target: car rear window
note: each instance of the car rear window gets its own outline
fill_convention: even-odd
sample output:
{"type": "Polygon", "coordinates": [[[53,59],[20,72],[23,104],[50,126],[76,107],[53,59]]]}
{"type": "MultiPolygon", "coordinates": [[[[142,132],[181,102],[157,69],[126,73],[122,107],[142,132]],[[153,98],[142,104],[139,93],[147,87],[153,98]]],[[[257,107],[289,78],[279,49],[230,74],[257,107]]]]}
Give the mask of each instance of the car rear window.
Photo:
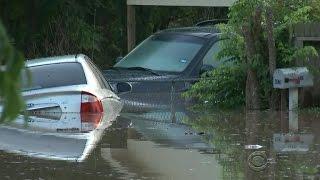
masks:
{"type": "Polygon", "coordinates": [[[52,64],[29,67],[23,74],[22,81],[23,82],[22,86],[23,90],[29,90],[47,88],[66,86],[74,85],[87,84],[86,78],[81,63],[60,63],[58,64],[52,64]],[[28,75],[31,78],[28,82],[28,75]]]}

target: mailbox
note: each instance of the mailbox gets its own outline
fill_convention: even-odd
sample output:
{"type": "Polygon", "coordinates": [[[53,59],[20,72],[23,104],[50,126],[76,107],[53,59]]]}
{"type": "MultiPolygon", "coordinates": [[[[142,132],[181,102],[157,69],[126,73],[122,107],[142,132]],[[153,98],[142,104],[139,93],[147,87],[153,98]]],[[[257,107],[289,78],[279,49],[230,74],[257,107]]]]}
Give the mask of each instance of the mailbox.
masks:
{"type": "Polygon", "coordinates": [[[273,84],[274,88],[282,89],[286,89],[302,87],[306,87],[313,86],[313,77],[309,71],[306,67],[299,67],[295,68],[292,68],[276,69],[273,76],[273,84]]]}
{"type": "Polygon", "coordinates": [[[314,139],[314,135],[310,134],[302,134],[290,133],[288,134],[274,134],[273,137],[273,147],[276,152],[286,153],[293,152],[308,152],[313,143],[314,139]]]}

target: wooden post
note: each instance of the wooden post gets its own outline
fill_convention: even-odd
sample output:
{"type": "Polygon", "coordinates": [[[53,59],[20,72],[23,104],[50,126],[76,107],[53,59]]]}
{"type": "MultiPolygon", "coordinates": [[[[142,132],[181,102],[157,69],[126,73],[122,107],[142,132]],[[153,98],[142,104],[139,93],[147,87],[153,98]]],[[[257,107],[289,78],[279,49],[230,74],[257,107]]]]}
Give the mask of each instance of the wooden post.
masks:
{"type": "Polygon", "coordinates": [[[289,130],[290,132],[294,132],[298,131],[298,124],[299,126],[298,119],[298,114],[297,110],[298,106],[298,99],[299,89],[297,88],[289,88],[289,130]]]}
{"type": "Polygon", "coordinates": [[[136,43],[136,23],[135,10],[135,6],[129,5],[127,7],[127,39],[128,45],[127,43],[128,52],[129,52],[135,47],[136,43]]]}

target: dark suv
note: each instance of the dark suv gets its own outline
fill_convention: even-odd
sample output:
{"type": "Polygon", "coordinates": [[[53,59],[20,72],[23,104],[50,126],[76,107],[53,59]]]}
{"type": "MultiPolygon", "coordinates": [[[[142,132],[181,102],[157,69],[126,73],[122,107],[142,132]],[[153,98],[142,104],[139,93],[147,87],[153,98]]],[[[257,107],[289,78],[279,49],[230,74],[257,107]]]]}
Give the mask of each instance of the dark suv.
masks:
{"type": "Polygon", "coordinates": [[[105,70],[104,74],[115,90],[119,92],[119,95],[125,104],[124,109],[128,111],[145,111],[159,109],[166,109],[174,107],[176,112],[184,109],[187,102],[180,95],[191,87],[191,86],[200,76],[204,72],[211,70],[219,65],[221,61],[216,60],[216,55],[220,49],[221,42],[219,38],[219,31],[213,27],[188,27],[186,28],[168,29],[154,34],[145,40],[127,55],[114,65],[112,69],[105,70]],[[121,91],[126,91],[128,87],[123,82],[129,83],[132,89],[131,92],[121,94],[121,91]]]}

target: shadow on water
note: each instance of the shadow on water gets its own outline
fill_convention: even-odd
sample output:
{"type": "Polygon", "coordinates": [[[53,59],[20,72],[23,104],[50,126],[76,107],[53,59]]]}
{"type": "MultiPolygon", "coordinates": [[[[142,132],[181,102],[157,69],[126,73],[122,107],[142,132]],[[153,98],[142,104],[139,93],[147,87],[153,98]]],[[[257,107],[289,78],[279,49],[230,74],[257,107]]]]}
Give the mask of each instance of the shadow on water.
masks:
{"type": "Polygon", "coordinates": [[[2,163],[0,163],[0,176],[9,179],[68,179],[72,178],[87,179],[93,178],[98,179],[318,179],[320,175],[320,132],[320,116],[316,113],[300,112],[298,122],[289,121],[287,112],[254,111],[250,112],[232,111],[226,112],[216,111],[210,112],[204,109],[193,112],[176,112],[173,122],[171,112],[161,111],[130,113],[123,113],[114,121],[117,115],[107,115],[82,116],[78,114],[62,114],[59,118],[48,120],[48,116],[41,116],[31,117],[26,125],[23,119],[18,119],[12,124],[2,126],[0,132],[0,155],[2,163]],[[97,122],[100,117],[101,121],[97,122]]]}

